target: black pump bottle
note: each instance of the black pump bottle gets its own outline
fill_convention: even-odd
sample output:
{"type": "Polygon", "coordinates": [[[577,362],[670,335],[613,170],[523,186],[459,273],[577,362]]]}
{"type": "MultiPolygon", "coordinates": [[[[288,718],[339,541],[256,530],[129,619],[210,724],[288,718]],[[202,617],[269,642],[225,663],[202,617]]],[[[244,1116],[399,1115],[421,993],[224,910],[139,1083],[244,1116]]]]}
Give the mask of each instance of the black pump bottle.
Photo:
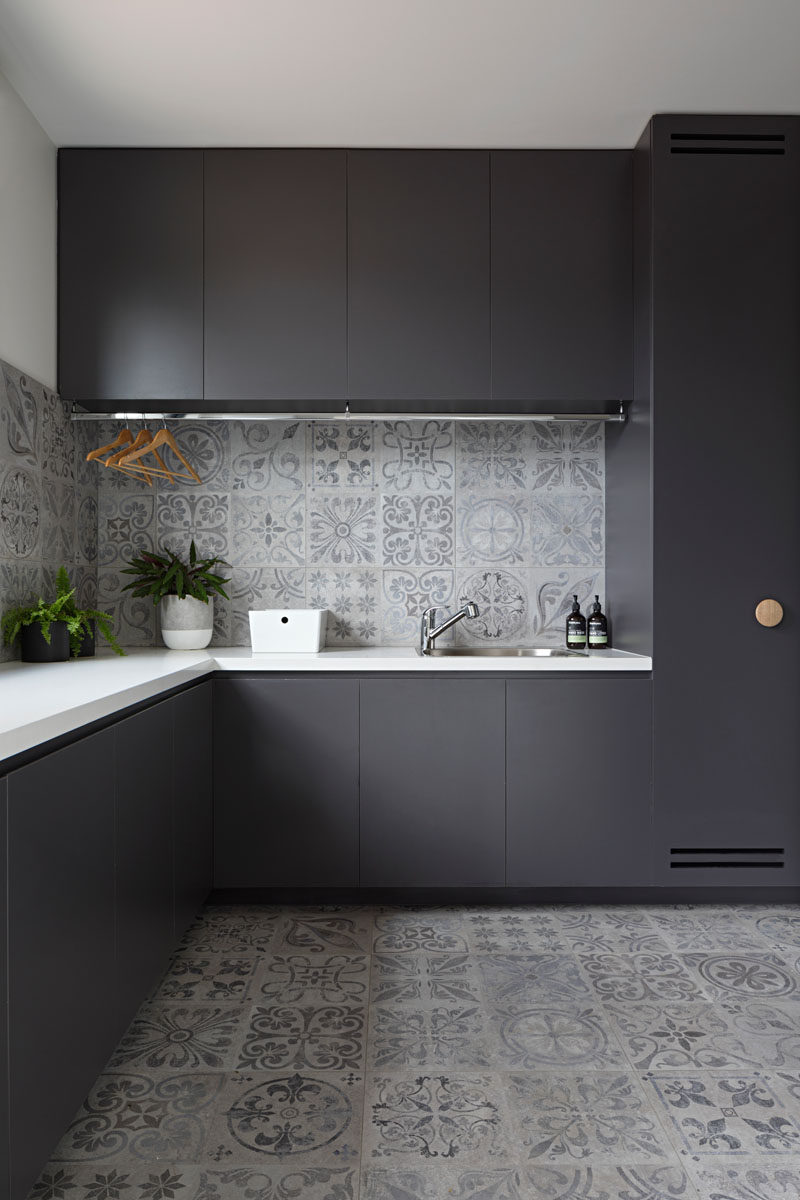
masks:
{"type": "Polygon", "coordinates": [[[587,623],[588,643],[589,649],[598,649],[608,647],[608,637],[607,618],[602,612],[597,594],[587,623]]]}
{"type": "Polygon", "coordinates": [[[573,594],[572,612],[567,616],[566,627],[566,645],[568,649],[582,650],[586,648],[587,640],[587,621],[581,613],[577,595],[573,594]]]}

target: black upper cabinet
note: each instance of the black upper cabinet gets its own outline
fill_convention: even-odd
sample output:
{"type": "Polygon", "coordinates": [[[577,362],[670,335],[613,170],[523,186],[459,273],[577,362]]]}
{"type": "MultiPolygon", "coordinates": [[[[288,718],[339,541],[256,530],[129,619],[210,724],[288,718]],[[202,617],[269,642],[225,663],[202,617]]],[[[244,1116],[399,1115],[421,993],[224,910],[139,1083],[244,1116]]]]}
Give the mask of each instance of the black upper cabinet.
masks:
{"type": "Polygon", "coordinates": [[[342,150],[238,149],[205,152],[205,407],[281,412],[294,407],[344,409],[347,385],[346,152],[342,150]]]}
{"type": "Polygon", "coordinates": [[[628,400],[632,390],[632,155],[629,151],[500,151],[492,153],[491,291],[492,385],[493,409],[518,411],[523,405],[532,411],[612,411],[619,400],[628,400]]]}
{"type": "Polygon", "coordinates": [[[108,401],[135,401],[135,407],[163,408],[165,400],[174,411],[192,409],[203,396],[203,207],[202,150],[105,150],[71,149],[59,151],[59,390],[62,396],[100,409],[108,401]]]}
{"type": "Polygon", "coordinates": [[[486,411],[490,394],[490,200],[488,151],[349,151],[348,157],[349,386],[352,411],[486,411]]]}

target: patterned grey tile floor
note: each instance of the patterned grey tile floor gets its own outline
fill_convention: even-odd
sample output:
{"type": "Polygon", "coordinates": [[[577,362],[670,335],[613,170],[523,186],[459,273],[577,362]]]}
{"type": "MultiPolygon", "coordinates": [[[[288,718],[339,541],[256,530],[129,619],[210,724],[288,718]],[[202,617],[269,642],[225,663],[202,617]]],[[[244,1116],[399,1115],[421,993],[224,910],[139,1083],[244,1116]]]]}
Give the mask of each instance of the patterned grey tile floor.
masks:
{"type": "Polygon", "coordinates": [[[798,1200],[800,1196],[800,906],[696,906],[692,907],[207,908],[188,932],[167,973],[141,1008],[30,1194],[34,1200],[539,1200],[798,1200]]]}

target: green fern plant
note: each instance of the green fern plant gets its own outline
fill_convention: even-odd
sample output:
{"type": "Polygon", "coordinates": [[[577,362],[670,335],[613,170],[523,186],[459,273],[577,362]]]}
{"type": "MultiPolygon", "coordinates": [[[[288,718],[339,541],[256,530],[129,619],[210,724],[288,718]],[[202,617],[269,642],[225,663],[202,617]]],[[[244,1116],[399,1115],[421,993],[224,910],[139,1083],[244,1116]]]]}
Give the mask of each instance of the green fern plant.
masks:
{"type": "Polygon", "coordinates": [[[137,576],[121,590],[132,592],[135,597],[151,596],[156,606],[164,596],[173,595],[181,599],[190,596],[207,604],[211,595],[216,593],[228,599],[224,586],[228,581],[213,570],[217,565],[226,566],[230,565],[218,557],[198,559],[196,547],[193,539],[190,545],[188,564],[169,550],[164,554],[144,552],[129,561],[130,565],[121,573],[137,576]]]}
{"type": "Polygon", "coordinates": [[[92,622],[115,653],[120,656],[125,656],[126,652],[119,644],[113,632],[113,617],[108,613],[94,609],[78,609],[74,600],[75,588],[71,588],[68,572],[62,564],[56,575],[56,585],[57,597],[65,597],[65,605],[62,610],[66,615],[69,630],[71,655],[77,657],[84,637],[92,634],[92,622]]]}
{"type": "Polygon", "coordinates": [[[5,612],[2,618],[2,629],[4,642],[9,645],[13,644],[24,627],[38,624],[45,642],[49,645],[51,641],[51,627],[54,622],[64,622],[67,626],[70,636],[70,645],[74,635],[80,640],[81,620],[70,609],[70,604],[74,610],[73,589],[58,595],[55,601],[47,604],[40,596],[36,604],[27,606],[17,606],[5,612]]]}

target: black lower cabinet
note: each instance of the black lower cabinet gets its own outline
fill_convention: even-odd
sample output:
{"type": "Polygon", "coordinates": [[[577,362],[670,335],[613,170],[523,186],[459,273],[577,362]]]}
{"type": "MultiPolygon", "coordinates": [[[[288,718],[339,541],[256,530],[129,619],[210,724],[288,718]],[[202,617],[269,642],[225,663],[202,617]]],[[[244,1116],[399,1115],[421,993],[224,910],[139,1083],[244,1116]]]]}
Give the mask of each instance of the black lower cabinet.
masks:
{"type": "Polygon", "coordinates": [[[174,939],[179,939],[196,915],[210,892],[213,874],[212,719],[212,686],[207,682],[177,696],[171,701],[173,721],[173,759],[172,770],[174,854],[174,939]]]}
{"type": "Polygon", "coordinates": [[[114,977],[114,731],[104,730],[12,773],[8,778],[8,976],[9,1030],[10,1194],[13,1200],[23,1199],[113,1049],[117,1030],[109,983],[114,977]]]}
{"type": "Polygon", "coordinates": [[[215,884],[216,888],[354,886],[358,881],[358,679],[308,677],[223,679],[214,681],[214,840],[215,884]]]}
{"type": "Polygon", "coordinates": [[[122,1032],[167,963],[174,941],[172,798],[173,778],[171,701],[164,701],[124,720],[115,726],[116,756],[116,818],[117,822],[116,897],[117,949],[116,968],[118,1033],[122,1032]]]}
{"type": "Polygon", "coordinates": [[[508,885],[538,887],[621,887],[650,884],[651,880],[651,725],[652,685],[649,679],[609,678],[510,680],[507,685],[507,809],[508,885]]]}
{"type": "Polygon", "coordinates": [[[363,886],[502,886],[505,881],[504,825],[505,686],[504,679],[423,679],[364,680],[361,685],[361,764],[360,881],[363,886]]]}

